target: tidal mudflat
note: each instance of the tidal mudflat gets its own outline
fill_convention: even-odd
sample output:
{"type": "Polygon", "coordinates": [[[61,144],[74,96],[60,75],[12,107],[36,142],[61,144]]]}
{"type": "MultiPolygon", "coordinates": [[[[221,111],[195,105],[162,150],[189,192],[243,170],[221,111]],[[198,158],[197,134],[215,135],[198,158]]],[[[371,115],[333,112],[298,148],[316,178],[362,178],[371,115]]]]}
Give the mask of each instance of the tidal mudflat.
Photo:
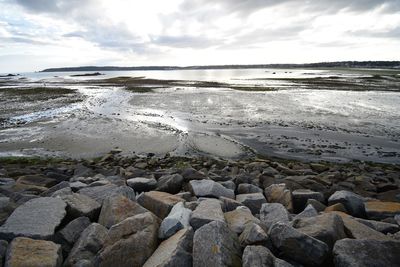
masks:
{"type": "Polygon", "coordinates": [[[125,155],[150,152],[161,155],[168,152],[174,155],[208,155],[226,158],[236,158],[256,155],[307,160],[350,161],[357,160],[390,163],[400,163],[400,76],[397,70],[333,69],[272,69],[236,70],[202,70],[107,72],[100,76],[76,76],[77,73],[30,73],[0,79],[0,156],[29,155],[65,156],[74,158],[99,156],[118,146],[125,155]]]}

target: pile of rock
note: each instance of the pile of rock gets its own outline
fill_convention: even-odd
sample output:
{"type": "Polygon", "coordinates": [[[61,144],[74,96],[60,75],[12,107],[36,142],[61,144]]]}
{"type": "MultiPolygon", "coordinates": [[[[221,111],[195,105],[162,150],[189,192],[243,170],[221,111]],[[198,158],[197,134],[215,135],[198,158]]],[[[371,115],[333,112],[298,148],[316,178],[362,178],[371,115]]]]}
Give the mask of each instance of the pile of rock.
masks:
{"type": "Polygon", "coordinates": [[[339,165],[316,163],[284,162],[256,159],[252,161],[227,161],[205,158],[140,157],[122,158],[113,153],[97,161],[66,161],[49,164],[45,162],[34,165],[2,163],[0,170],[0,265],[13,266],[229,266],[400,266],[400,235],[399,168],[395,166],[339,165]]]}

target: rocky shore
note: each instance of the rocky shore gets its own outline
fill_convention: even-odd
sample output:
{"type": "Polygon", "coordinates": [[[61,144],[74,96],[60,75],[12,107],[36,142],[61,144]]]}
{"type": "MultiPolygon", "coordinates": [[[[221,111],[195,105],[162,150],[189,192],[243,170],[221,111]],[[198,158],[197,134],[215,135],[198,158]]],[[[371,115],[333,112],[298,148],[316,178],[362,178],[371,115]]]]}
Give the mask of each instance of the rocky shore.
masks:
{"type": "Polygon", "coordinates": [[[117,149],[101,158],[90,160],[42,159],[0,159],[0,266],[86,266],[196,266],[367,266],[400,266],[400,167],[396,165],[385,165],[359,162],[350,164],[312,163],[274,159],[225,160],[205,157],[190,158],[153,155],[122,157],[117,149]]]}

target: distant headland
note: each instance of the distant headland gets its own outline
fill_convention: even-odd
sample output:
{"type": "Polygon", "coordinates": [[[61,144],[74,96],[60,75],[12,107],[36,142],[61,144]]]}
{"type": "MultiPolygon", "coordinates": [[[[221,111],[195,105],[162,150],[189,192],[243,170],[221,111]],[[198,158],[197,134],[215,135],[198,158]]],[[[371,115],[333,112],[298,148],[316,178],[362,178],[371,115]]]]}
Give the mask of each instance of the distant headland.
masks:
{"type": "Polygon", "coordinates": [[[210,65],[188,66],[183,67],[181,66],[136,66],[130,67],[108,66],[89,66],[71,67],[51,68],[45,69],[39,72],[59,72],[82,71],[131,71],[174,70],[190,70],[213,69],[249,69],[272,68],[377,68],[396,69],[400,69],[400,61],[340,61],[336,62],[322,62],[318,63],[296,64],[260,64],[238,65],[210,65]]]}

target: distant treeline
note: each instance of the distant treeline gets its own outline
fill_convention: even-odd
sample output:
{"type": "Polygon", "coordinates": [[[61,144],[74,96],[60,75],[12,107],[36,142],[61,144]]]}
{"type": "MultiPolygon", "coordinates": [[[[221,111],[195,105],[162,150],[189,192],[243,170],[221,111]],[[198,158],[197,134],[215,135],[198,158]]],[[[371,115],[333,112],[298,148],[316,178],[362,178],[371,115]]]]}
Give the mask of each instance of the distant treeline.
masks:
{"type": "Polygon", "coordinates": [[[251,69],[274,68],[339,68],[343,67],[348,68],[379,68],[400,69],[400,61],[342,61],[340,62],[322,62],[318,63],[296,64],[264,64],[242,65],[213,65],[191,66],[182,67],[176,66],[143,66],[129,67],[107,66],[88,66],[74,67],[54,68],[50,68],[40,71],[43,72],[63,72],[86,71],[131,71],[140,70],[144,71],[149,70],[181,70],[216,69],[251,69]]]}

